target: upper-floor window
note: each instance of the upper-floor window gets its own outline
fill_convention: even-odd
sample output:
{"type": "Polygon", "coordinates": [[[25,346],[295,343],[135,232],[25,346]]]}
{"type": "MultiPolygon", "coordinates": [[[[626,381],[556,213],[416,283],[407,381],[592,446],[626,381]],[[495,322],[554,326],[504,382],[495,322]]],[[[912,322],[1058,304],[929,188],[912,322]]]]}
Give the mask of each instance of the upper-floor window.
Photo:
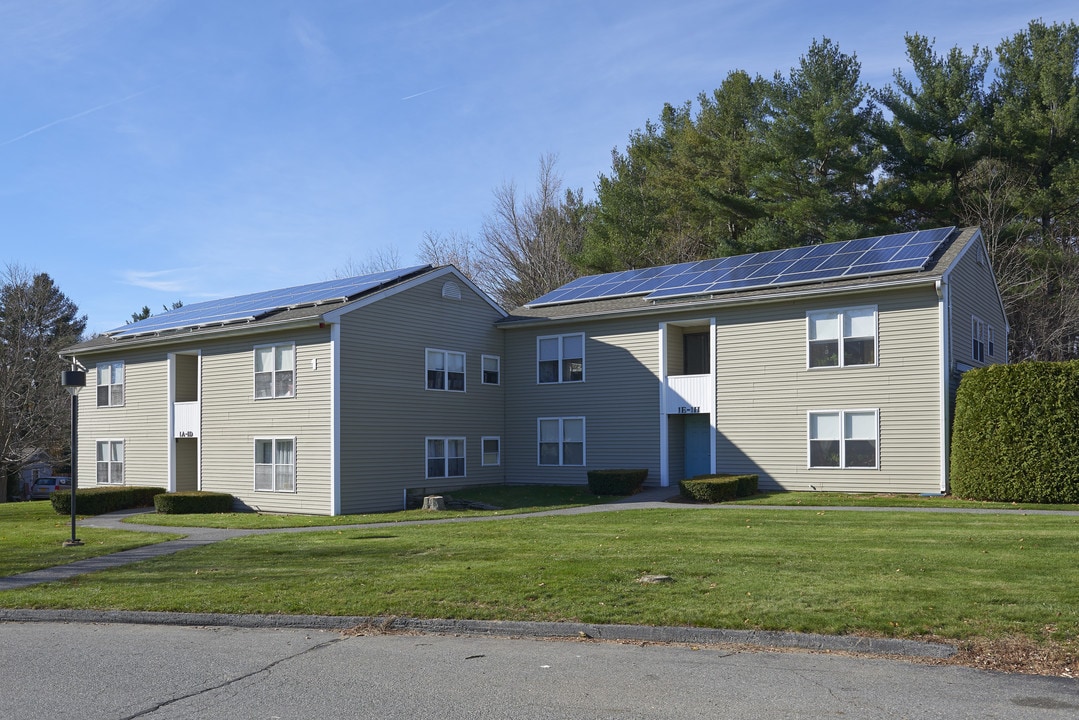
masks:
{"type": "Polygon", "coordinates": [[[707,374],[711,372],[710,352],[710,334],[706,332],[688,332],[683,334],[683,373],[687,375],[707,374]]]}
{"type": "Polygon", "coordinates": [[[254,382],[256,399],[290,397],[294,396],[295,366],[295,346],[291,344],[261,346],[254,348],[254,382]]]}
{"type": "Polygon", "coordinates": [[[426,388],[432,390],[465,391],[465,353],[433,349],[426,349],[426,388]]]}
{"type": "Polygon", "coordinates": [[[124,440],[100,440],[96,442],[97,476],[97,484],[124,484],[124,440]]]}
{"type": "Polygon", "coordinates": [[[427,465],[426,478],[465,477],[465,439],[461,437],[441,437],[437,438],[427,437],[426,442],[426,461],[427,465]]]}
{"type": "Polygon", "coordinates": [[[987,351],[989,357],[995,357],[995,340],[992,326],[984,322],[976,316],[972,316],[972,323],[971,336],[972,342],[971,353],[971,357],[974,361],[981,362],[985,362],[987,351]]]}
{"type": "Polygon", "coordinates": [[[291,438],[263,438],[255,440],[254,487],[255,491],[286,492],[295,492],[295,440],[291,438]]]}
{"type": "Polygon", "coordinates": [[[500,385],[500,356],[482,355],[482,384],[500,385]]]}
{"type": "Polygon", "coordinates": [[[810,468],[823,467],[848,468],[877,468],[878,428],[877,410],[855,410],[851,411],[820,411],[810,412],[808,417],[809,431],[809,464],[810,468]]]}
{"type": "Polygon", "coordinates": [[[842,367],[874,365],[876,361],[877,327],[877,314],[875,305],[834,310],[807,312],[808,332],[808,367],[842,367]]]}
{"type": "Polygon", "coordinates": [[[539,383],[556,383],[579,382],[584,380],[584,333],[571,334],[540,337],[537,340],[538,373],[537,378],[539,383]]]}
{"type": "Polygon", "coordinates": [[[97,368],[97,406],[120,406],[124,404],[124,365],[122,361],[107,363],[98,363],[97,368]]]}
{"type": "Polygon", "coordinates": [[[567,417],[563,418],[538,418],[538,465],[564,465],[583,466],[585,462],[585,417],[567,417]]]}

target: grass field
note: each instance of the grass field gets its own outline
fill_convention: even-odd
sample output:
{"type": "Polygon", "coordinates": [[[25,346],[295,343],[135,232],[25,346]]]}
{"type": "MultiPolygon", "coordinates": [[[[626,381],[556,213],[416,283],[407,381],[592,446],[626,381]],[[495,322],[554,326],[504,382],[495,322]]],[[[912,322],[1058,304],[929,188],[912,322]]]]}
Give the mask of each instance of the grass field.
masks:
{"type": "Polygon", "coordinates": [[[0,576],[11,575],[120,551],[167,540],[180,535],[102,530],[78,527],[76,535],[85,544],[80,547],[63,547],[62,542],[70,538],[70,516],[58,515],[48,501],[0,504],[0,576]]]}
{"type": "Polygon", "coordinates": [[[868,633],[896,637],[997,638],[1015,634],[1036,640],[1072,641],[1079,633],[1079,567],[1074,561],[1079,517],[789,511],[740,513],[728,511],[631,510],[613,513],[373,530],[358,529],[247,537],[61,583],[0,594],[0,605],[11,607],[63,607],[155,610],[542,620],[774,629],[829,633],[868,633]],[[667,574],[674,583],[646,586],[635,581],[643,574],[667,574]]]}

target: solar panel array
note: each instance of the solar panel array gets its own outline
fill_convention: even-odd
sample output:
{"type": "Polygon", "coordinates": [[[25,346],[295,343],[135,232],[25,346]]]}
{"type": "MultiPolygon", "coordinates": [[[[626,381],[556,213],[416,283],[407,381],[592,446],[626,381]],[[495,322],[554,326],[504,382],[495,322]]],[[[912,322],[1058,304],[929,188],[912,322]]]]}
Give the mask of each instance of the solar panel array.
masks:
{"type": "Polygon", "coordinates": [[[777,250],[723,258],[597,275],[579,278],[529,303],[530,307],[641,295],[654,299],[764,288],[900,272],[922,270],[952,233],[955,227],[949,227],[777,250]]]}
{"type": "Polygon", "coordinates": [[[200,327],[255,319],[271,312],[297,307],[345,300],[394,282],[420,271],[428,269],[429,264],[410,267],[349,278],[328,281],[228,298],[185,305],[177,309],[111,330],[105,334],[115,338],[172,330],[200,327]]]}

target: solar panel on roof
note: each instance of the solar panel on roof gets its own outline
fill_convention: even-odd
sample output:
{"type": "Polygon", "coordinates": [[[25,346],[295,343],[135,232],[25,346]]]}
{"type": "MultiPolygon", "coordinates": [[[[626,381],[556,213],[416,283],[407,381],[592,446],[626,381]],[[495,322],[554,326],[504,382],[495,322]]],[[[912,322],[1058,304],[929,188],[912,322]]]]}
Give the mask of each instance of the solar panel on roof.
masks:
{"type": "Polygon", "coordinates": [[[956,228],[948,228],[902,233],[693,262],[636,270],[579,278],[529,303],[529,307],[640,295],[650,299],[667,298],[858,277],[881,274],[922,270],[956,228]]]}
{"type": "Polygon", "coordinates": [[[150,333],[251,320],[271,312],[301,306],[319,304],[336,300],[344,300],[383,286],[430,267],[428,264],[354,277],[321,282],[288,288],[190,304],[141,321],[122,326],[105,334],[118,338],[150,333]]]}

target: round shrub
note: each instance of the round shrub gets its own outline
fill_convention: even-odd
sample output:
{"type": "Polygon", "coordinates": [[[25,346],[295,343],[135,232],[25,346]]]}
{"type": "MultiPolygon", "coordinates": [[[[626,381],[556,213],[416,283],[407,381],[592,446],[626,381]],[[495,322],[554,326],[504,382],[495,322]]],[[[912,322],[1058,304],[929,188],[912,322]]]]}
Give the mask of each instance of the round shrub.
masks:
{"type": "Polygon", "coordinates": [[[233,496],[226,493],[199,491],[189,491],[156,495],[154,499],[155,508],[158,513],[165,514],[191,514],[224,513],[231,512],[233,504],[233,496]]]}
{"type": "Polygon", "coordinates": [[[951,491],[958,497],[980,500],[1040,503],[1079,503],[1079,361],[1064,362],[1028,362],[977,369],[964,374],[957,393],[951,452],[951,491]]]}

